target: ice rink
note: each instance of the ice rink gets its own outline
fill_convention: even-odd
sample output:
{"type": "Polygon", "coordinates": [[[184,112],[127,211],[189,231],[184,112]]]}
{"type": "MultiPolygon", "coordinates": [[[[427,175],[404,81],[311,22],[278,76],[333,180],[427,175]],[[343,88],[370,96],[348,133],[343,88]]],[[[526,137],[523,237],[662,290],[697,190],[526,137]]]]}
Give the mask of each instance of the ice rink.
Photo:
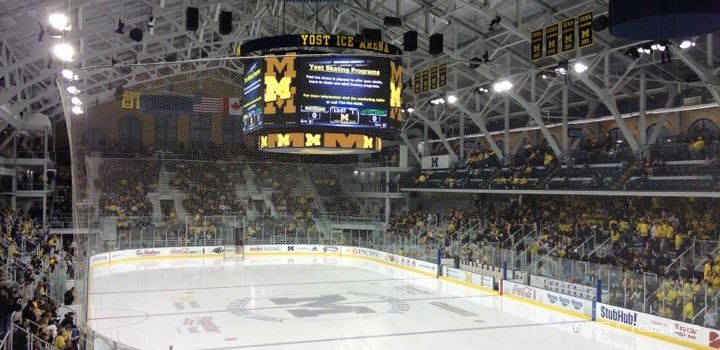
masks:
{"type": "Polygon", "coordinates": [[[92,269],[88,317],[91,326],[104,335],[139,349],[265,349],[619,349],[685,349],[679,346],[541,308],[536,306],[370,261],[351,258],[317,257],[249,257],[242,261],[224,261],[220,259],[159,260],[123,263],[92,269]]]}

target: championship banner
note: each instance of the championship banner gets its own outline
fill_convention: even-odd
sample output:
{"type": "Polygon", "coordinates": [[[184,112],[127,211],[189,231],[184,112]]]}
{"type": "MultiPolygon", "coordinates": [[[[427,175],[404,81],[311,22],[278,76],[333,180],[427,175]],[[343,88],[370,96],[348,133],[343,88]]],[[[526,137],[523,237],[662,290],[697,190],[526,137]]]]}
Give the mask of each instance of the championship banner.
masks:
{"type": "Polygon", "coordinates": [[[421,78],[422,82],[422,92],[428,92],[430,89],[430,71],[428,70],[424,70],[423,72],[422,70],[422,76],[421,78]]]}
{"type": "Polygon", "coordinates": [[[559,25],[560,24],[556,23],[545,28],[545,51],[546,57],[550,57],[558,54],[558,43],[559,25]]]}
{"type": "Polygon", "coordinates": [[[430,68],[430,89],[434,90],[438,88],[438,66],[434,66],[430,68]]]}
{"type": "Polygon", "coordinates": [[[592,26],[593,18],[593,12],[590,12],[579,15],[578,20],[579,39],[578,46],[580,48],[585,47],[593,45],[594,41],[594,35],[592,26]]]}
{"type": "Polygon", "coordinates": [[[447,84],[447,65],[448,64],[444,63],[438,66],[438,84],[441,88],[446,86],[447,84]]]}
{"type": "Polygon", "coordinates": [[[121,108],[126,109],[139,109],[140,107],[140,94],[136,92],[123,92],[122,97],[121,104],[121,108]]]}
{"type": "Polygon", "coordinates": [[[534,61],[543,58],[543,43],[544,29],[540,29],[536,30],[531,33],[531,60],[534,61]]]}
{"type": "Polygon", "coordinates": [[[415,87],[414,88],[415,93],[422,93],[445,87],[447,84],[447,62],[415,73],[414,80],[415,87]]]}
{"type": "Polygon", "coordinates": [[[417,72],[415,72],[414,77],[413,85],[415,94],[418,94],[422,92],[422,81],[421,72],[419,71],[417,72]]]}
{"type": "Polygon", "coordinates": [[[575,49],[575,18],[571,18],[562,22],[562,52],[566,52],[571,51],[575,49]]]}

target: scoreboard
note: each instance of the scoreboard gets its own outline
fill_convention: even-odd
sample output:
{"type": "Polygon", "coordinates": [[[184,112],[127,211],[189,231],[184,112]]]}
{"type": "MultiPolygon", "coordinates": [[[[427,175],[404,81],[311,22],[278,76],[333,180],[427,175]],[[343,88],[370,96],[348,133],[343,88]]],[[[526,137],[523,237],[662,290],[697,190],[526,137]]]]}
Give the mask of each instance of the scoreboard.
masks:
{"type": "Polygon", "coordinates": [[[243,128],[245,132],[288,130],[310,130],[314,129],[335,130],[361,130],[380,132],[399,128],[402,118],[401,108],[402,76],[402,67],[399,59],[377,56],[298,55],[289,53],[283,55],[254,58],[245,61],[243,128]]]}

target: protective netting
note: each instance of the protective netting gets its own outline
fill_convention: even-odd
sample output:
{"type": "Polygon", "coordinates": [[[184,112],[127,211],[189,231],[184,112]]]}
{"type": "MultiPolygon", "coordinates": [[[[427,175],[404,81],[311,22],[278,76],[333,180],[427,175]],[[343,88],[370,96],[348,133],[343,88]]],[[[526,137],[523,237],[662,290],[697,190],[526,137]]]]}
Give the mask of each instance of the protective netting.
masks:
{"type": "MultiPolygon", "coordinates": [[[[525,190],[581,189],[678,191],[664,188],[676,175],[687,181],[678,190],[690,190],[693,182],[714,189],[717,164],[710,161],[718,151],[716,128],[713,136],[705,126],[674,144],[659,142],[644,149],[655,159],[637,160],[615,128],[603,141],[584,136],[586,131],[597,126],[578,126],[577,154],[568,151],[567,164],[561,165],[546,142],[526,143],[521,139],[541,132],[533,130],[511,139],[515,155],[500,161],[480,136],[469,147],[455,139],[449,145],[458,155],[463,147],[465,158],[445,170],[420,171],[420,164],[399,165],[404,152],[392,143],[394,137],[383,135],[383,151],[371,154],[322,156],[259,151],[259,135],[245,132],[260,126],[258,115],[249,115],[256,97],[245,98],[245,64],[254,59],[225,59],[88,69],[77,72],[77,80],[60,80],[71,143],[75,226],[88,232],[78,236],[81,263],[75,269],[81,285],[89,270],[83,264],[92,254],[120,249],[183,246],[229,246],[283,243],[340,244],[372,247],[434,262],[441,246],[466,270],[496,273],[507,264],[510,279],[528,281],[529,274],[569,284],[551,283],[546,288],[574,288],[579,297],[590,298],[597,280],[603,280],[603,302],[703,325],[706,314],[717,315],[719,276],[716,284],[701,273],[709,255],[711,268],[717,265],[716,199],[646,198],[638,199],[616,196],[534,196],[401,192],[400,187],[416,190],[525,190]],[[75,114],[73,98],[82,99],[82,114],[75,114]],[[114,84],[94,83],[115,76],[114,84]],[[669,169],[664,166],[668,160],[681,162],[669,169]],[[697,148],[698,135],[708,142],[697,148]],[[386,166],[403,170],[383,171],[386,166]],[[70,94],[71,85],[80,92],[70,94]],[[696,169],[709,172],[698,175],[696,169]]],[[[447,147],[439,141],[426,146],[425,156],[448,153],[447,147]]],[[[656,133],[649,130],[648,139],[671,140],[666,131],[656,133]]],[[[473,94],[460,98],[459,103],[471,103],[473,94]]],[[[620,84],[621,78],[607,77],[609,83],[620,84]]],[[[583,106],[574,113],[588,113],[583,106]]],[[[313,95],[318,91],[295,91],[313,95]]]]}

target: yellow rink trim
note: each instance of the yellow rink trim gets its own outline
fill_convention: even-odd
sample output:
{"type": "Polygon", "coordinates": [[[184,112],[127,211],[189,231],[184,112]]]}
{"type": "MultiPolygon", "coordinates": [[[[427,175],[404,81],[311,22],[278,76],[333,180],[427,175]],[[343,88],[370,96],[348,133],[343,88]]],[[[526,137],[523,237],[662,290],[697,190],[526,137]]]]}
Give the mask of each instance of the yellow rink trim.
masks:
{"type": "Polygon", "coordinates": [[[533,300],[515,296],[510,294],[503,294],[503,296],[515,300],[528,303],[537,306],[558,312],[563,313],[568,315],[586,320],[591,320],[592,317],[583,313],[570,310],[560,307],[552,305],[546,304],[533,300]]]}
{"type": "Polygon", "coordinates": [[[631,333],[638,334],[649,337],[668,342],[687,347],[695,349],[708,350],[717,350],[708,346],[704,346],[696,343],[679,339],[666,335],[644,330],[637,328],[621,323],[609,320],[601,319],[597,319],[596,322],[612,327],[621,329],[631,333]]]}

